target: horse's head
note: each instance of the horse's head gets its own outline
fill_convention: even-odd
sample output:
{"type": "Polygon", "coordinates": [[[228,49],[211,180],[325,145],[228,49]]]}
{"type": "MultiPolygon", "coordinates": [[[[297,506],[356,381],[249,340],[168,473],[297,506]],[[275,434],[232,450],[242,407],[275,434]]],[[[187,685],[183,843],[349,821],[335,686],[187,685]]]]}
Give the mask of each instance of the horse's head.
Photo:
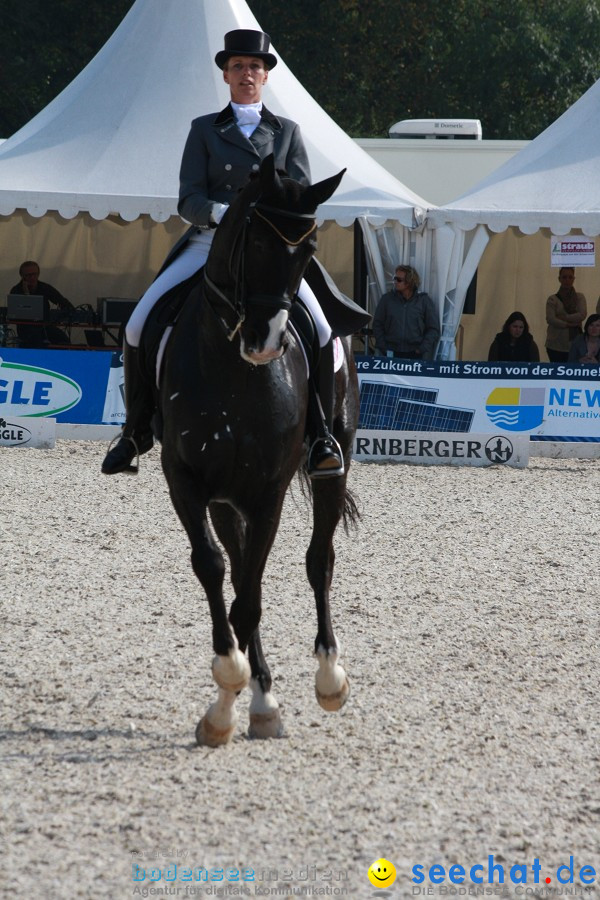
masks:
{"type": "Polygon", "coordinates": [[[276,173],[272,154],[262,162],[258,177],[244,189],[228,211],[215,236],[206,271],[209,283],[214,283],[224,297],[229,298],[239,319],[233,333],[240,331],[240,353],[245,360],[254,364],[265,364],[281,356],[284,351],[288,316],[302,277],[316,246],[316,230],[315,213],[318,205],[330,197],[338,186],[345,171],[316,184],[307,186],[276,173]]]}

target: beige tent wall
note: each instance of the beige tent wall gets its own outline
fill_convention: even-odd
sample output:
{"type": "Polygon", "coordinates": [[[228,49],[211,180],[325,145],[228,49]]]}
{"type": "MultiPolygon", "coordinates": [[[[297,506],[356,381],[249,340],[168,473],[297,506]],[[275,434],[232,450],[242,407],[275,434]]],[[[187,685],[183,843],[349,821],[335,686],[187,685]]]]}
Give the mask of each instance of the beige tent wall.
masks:
{"type": "Polygon", "coordinates": [[[353,226],[343,227],[334,222],[326,222],[318,229],[317,248],[316,256],[331,276],[340,290],[350,297],[354,298],[354,233],[353,226]]]}
{"type": "MultiPolygon", "coordinates": [[[[518,309],[525,314],[543,360],[548,360],[544,348],[546,332],[545,305],[547,297],[558,289],[558,268],[550,267],[550,230],[545,229],[533,235],[524,235],[516,228],[510,228],[505,232],[492,235],[478,268],[476,314],[462,316],[462,352],[460,352],[460,334],[457,341],[461,358],[468,360],[486,360],[490,344],[510,313],[518,309]]],[[[575,288],[587,297],[588,314],[596,311],[596,305],[600,291],[600,240],[596,238],[596,267],[576,268],[575,288]]]]}
{"type": "MultiPolygon", "coordinates": [[[[116,216],[98,222],[85,213],[67,221],[53,211],[40,218],[35,218],[20,210],[10,217],[0,218],[0,305],[6,305],[6,293],[19,281],[18,268],[25,259],[37,260],[41,268],[41,279],[53,285],[76,305],[89,302],[95,309],[98,297],[136,298],[140,296],[151,282],[169,250],[188,226],[177,217],[172,217],[165,223],[156,223],[147,215],[128,223],[116,216]]],[[[317,254],[340,288],[349,296],[353,296],[353,230],[330,222],[319,228],[317,254]]]]}
{"type": "Polygon", "coordinates": [[[52,211],[36,219],[20,209],[11,216],[0,218],[0,304],[5,305],[7,292],[19,281],[18,268],[25,259],[37,260],[41,269],[41,279],[51,284],[76,305],[89,302],[95,309],[98,297],[137,298],[142,294],[154,277],[168,251],[187,227],[177,216],[164,223],[156,223],[147,215],[130,223],[114,216],[97,222],[86,213],[68,221],[52,211]]]}
{"type": "MultiPolygon", "coordinates": [[[[0,305],[5,305],[7,292],[19,280],[18,267],[24,259],[35,259],[40,263],[42,279],[52,284],[75,304],[90,303],[95,309],[98,297],[139,297],[151,282],[169,250],[188,226],[176,216],[163,223],[156,223],[148,215],[127,223],[116,216],[98,222],[85,213],[67,221],[54,212],[35,219],[22,210],[0,220],[0,305]]],[[[462,350],[459,337],[459,355],[464,359],[485,360],[492,340],[509,314],[516,309],[524,311],[544,360],[545,322],[545,300],[558,286],[557,269],[550,266],[550,233],[547,229],[530,236],[512,228],[501,234],[493,234],[479,265],[476,314],[461,316],[462,350]]],[[[341,227],[332,221],[319,227],[317,255],[343,292],[353,298],[353,227],[341,227]]],[[[576,269],[576,288],[586,295],[589,313],[595,311],[600,289],[600,275],[595,267],[576,269]]]]}

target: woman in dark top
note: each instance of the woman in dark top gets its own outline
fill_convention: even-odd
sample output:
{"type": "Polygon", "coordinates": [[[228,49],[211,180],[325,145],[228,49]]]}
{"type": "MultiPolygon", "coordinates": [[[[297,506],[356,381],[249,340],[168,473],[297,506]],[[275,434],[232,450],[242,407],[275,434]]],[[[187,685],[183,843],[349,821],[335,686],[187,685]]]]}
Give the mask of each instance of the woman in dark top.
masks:
{"type": "Polygon", "coordinates": [[[526,318],[521,312],[515,311],[508,317],[503,326],[502,331],[497,334],[489,350],[488,361],[513,361],[534,362],[540,359],[539,350],[529,331],[529,327],[526,318]]]}
{"type": "Polygon", "coordinates": [[[583,334],[576,336],[571,345],[569,356],[569,361],[574,361],[588,365],[597,365],[600,361],[600,314],[592,314],[587,319],[585,323],[583,334]]]}

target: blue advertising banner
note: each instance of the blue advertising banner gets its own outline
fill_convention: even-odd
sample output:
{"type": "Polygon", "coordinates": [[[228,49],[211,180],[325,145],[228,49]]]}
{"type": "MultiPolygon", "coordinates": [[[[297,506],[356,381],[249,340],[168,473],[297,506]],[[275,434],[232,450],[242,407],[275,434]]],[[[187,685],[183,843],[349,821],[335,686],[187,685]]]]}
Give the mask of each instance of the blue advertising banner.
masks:
{"type": "Polygon", "coordinates": [[[528,435],[533,440],[562,441],[600,441],[600,366],[587,366],[574,363],[510,363],[465,361],[437,362],[376,357],[356,356],[361,392],[359,429],[371,429],[418,432],[470,432],[482,434],[497,432],[528,435]]]}
{"type": "MultiPolygon", "coordinates": [[[[437,362],[356,355],[356,362],[361,390],[359,429],[407,432],[445,432],[483,434],[498,433],[527,435],[534,440],[600,442],[600,366],[584,366],[573,363],[505,363],[469,361],[437,362]]],[[[121,425],[124,418],[122,353],[118,351],[32,350],[0,347],[0,417],[53,417],[58,423],[121,425]]]]}
{"type": "Polygon", "coordinates": [[[121,354],[110,351],[45,350],[27,350],[1,347],[0,352],[0,417],[53,417],[59,423],[86,424],[98,424],[102,422],[112,358],[121,354]]]}

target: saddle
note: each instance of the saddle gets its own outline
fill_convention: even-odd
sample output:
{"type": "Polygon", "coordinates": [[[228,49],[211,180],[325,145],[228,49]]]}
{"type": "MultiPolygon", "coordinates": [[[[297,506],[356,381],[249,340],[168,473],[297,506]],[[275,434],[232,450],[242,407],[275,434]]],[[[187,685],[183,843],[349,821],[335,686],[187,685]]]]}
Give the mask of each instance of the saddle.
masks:
{"type": "Polygon", "coordinates": [[[154,305],[149,314],[144,325],[141,337],[138,355],[140,372],[145,379],[156,386],[157,380],[157,362],[159,353],[167,328],[173,327],[191,291],[202,282],[204,275],[204,267],[189,278],[175,286],[164,294],[154,305]]]}
{"type": "MultiPolygon", "coordinates": [[[[142,376],[156,387],[159,379],[159,356],[164,350],[165,336],[168,329],[174,326],[191,291],[202,283],[204,276],[204,267],[199,271],[164,294],[156,303],[147,317],[141,337],[139,352],[139,365],[142,376]]],[[[313,374],[318,366],[320,351],[317,329],[309,310],[300,299],[296,298],[292,306],[287,326],[299,337],[306,359],[309,375],[313,374]]]]}

